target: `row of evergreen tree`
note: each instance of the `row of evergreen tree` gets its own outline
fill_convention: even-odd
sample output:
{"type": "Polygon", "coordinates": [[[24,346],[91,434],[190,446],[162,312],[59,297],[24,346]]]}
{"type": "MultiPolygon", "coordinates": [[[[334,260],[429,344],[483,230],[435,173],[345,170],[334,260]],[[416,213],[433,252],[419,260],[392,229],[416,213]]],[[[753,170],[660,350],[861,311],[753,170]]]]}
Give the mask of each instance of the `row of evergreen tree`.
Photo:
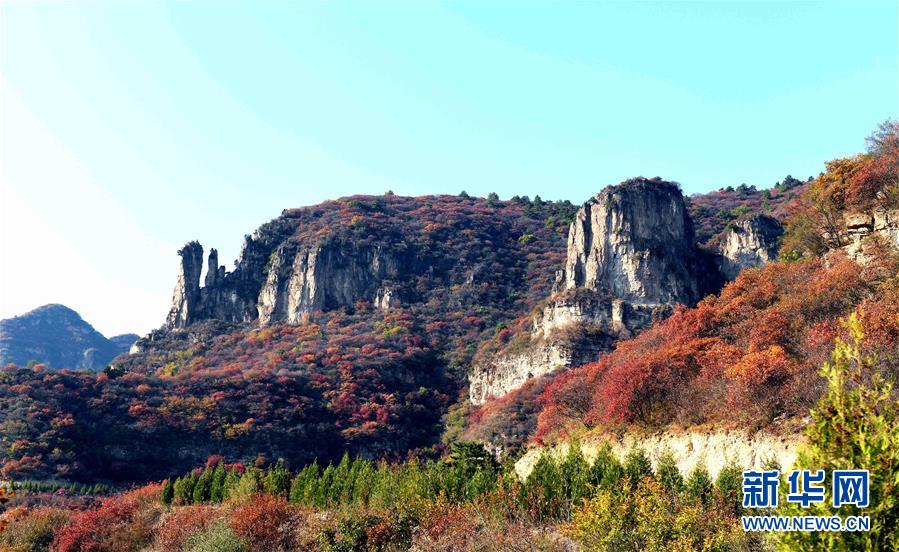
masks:
{"type": "Polygon", "coordinates": [[[239,498],[262,492],[285,497],[292,503],[317,508],[357,505],[388,508],[441,498],[453,502],[472,501],[490,492],[499,491],[521,509],[544,519],[569,519],[574,507],[600,490],[630,494],[644,477],[654,478],[674,495],[709,505],[713,495],[725,498],[723,506],[739,511],[742,473],[736,466],[725,467],[714,482],[702,464],[684,478],[670,454],[659,458],[655,471],[643,450],[635,449],[619,462],[608,445],[601,448],[593,461],[588,461],[577,443],[572,443],[562,457],[545,453],[539,458],[530,474],[523,482],[518,479],[511,465],[502,468],[480,444],[457,443],[447,458],[437,461],[409,460],[403,463],[391,464],[344,456],[338,464],[329,464],[323,468],[315,461],[294,474],[280,461],[266,470],[230,468],[221,463],[164,483],[163,502],[170,504],[218,503],[233,497],[239,498]]]}
{"type": "Polygon", "coordinates": [[[92,484],[81,484],[72,482],[52,481],[42,481],[27,480],[23,481],[17,481],[12,483],[13,490],[31,493],[48,493],[63,490],[72,495],[93,495],[93,496],[113,494],[117,490],[113,487],[108,485],[98,483],[92,484]]]}

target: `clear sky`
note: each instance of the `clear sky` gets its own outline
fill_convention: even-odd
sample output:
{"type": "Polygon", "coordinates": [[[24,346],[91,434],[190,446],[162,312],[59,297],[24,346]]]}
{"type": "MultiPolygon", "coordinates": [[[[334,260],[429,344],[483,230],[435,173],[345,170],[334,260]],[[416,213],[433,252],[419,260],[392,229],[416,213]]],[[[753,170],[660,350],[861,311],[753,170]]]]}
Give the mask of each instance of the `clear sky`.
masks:
{"type": "Polygon", "coordinates": [[[207,3],[152,4],[133,2],[76,4],[48,3],[0,5],[2,243],[0,317],[8,317],[52,301],[74,307],[103,333],[145,332],[163,322],[175,280],[178,247],[192,238],[218,250],[230,269],[244,235],[285,209],[357,193],[418,195],[444,193],[527,195],[581,202],[605,186],[635,175],[658,176],[681,182],[688,194],[744,182],[766,188],[789,173],[800,178],[818,174],[827,159],[862,151],[866,134],[899,111],[897,3],[510,3],[207,3]]]}

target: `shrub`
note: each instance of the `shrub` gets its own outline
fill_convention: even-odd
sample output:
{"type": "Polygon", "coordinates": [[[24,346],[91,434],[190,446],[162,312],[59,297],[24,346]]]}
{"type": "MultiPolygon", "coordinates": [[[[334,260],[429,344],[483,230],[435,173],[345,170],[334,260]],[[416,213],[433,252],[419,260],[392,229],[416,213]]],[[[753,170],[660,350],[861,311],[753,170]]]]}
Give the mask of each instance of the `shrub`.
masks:
{"type": "Polygon", "coordinates": [[[189,538],[184,548],[186,552],[244,552],[248,550],[244,542],[236,536],[229,526],[223,522],[219,522],[214,524],[204,531],[196,533],[189,538]]]}
{"type": "Polygon", "coordinates": [[[282,497],[277,498],[267,494],[260,493],[251,497],[247,503],[238,506],[231,512],[228,523],[233,532],[244,541],[250,551],[267,552],[273,552],[287,548],[290,537],[287,531],[286,523],[290,516],[286,500],[282,497]]]}
{"type": "Polygon", "coordinates": [[[162,485],[156,484],[123,494],[104,499],[98,508],[76,513],[72,515],[68,523],[57,534],[51,547],[54,552],[105,551],[116,552],[138,550],[152,542],[154,528],[162,512],[160,501],[162,485]]]}
{"type": "Polygon", "coordinates": [[[159,550],[166,551],[187,548],[188,541],[196,535],[205,531],[218,521],[221,515],[214,507],[207,505],[194,505],[190,506],[177,507],[163,516],[159,525],[156,529],[154,543],[159,550]]]}
{"type": "Polygon", "coordinates": [[[850,333],[849,341],[837,339],[830,361],[823,365],[821,372],[829,387],[812,412],[812,421],[806,431],[808,443],[798,456],[797,469],[824,469],[829,476],[834,469],[869,469],[870,505],[864,509],[845,505],[838,509],[832,507],[832,502],[815,503],[808,509],[789,502],[783,508],[786,515],[863,515],[871,517],[870,531],[843,533],[819,532],[797,532],[783,533],[782,544],[790,549],[892,550],[899,548],[899,430],[899,405],[892,393],[892,385],[880,376],[876,357],[863,355],[861,350],[864,334],[860,318],[853,313],[845,323],[850,333]]]}
{"type": "Polygon", "coordinates": [[[9,519],[5,529],[0,529],[0,548],[13,552],[42,552],[48,549],[56,534],[66,523],[71,515],[68,511],[55,508],[37,508],[22,513],[9,519]]]}

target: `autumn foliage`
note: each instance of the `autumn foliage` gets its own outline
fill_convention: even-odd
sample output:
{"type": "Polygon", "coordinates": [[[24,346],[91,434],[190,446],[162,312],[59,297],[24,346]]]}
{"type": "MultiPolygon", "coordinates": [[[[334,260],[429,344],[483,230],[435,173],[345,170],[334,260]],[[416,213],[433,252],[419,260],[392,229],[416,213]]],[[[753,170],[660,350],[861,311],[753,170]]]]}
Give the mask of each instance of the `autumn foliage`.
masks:
{"type": "Polygon", "coordinates": [[[548,384],[541,397],[543,405],[536,434],[539,439],[584,424],[589,426],[637,423],[647,425],[716,423],[761,426],[775,419],[804,414],[823,391],[815,370],[828,357],[834,338],[846,335],[838,320],[855,311],[867,329],[862,346],[864,354],[877,354],[888,377],[899,375],[899,258],[894,247],[875,237],[867,241],[863,263],[849,258],[840,248],[846,212],[896,208],[896,188],[899,183],[899,125],[888,121],[869,141],[869,153],[827,163],[827,172],[803,187],[803,194],[791,205],[783,251],[787,261],[744,271],[717,295],[707,297],[694,308],[679,308],[670,318],[652,327],[636,338],[618,343],[614,352],[593,363],[569,371],[548,384]]]}
{"type": "Polygon", "coordinates": [[[863,267],[837,253],[826,261],[819,259],[798,263],[777,263],[744,272],[717,296],[710,296],[693,309],[683,308],[634,339],[619,343],[615,351],[598,361],[563,374],[546,387],[537,434],[541,438],[573,424],[628,423],[659,425],[675,422],[689,425],[706,422],[758,424],[780,417],[804,413],[821,393],[815,370],[829,353],[834,337],[841,333],[838,320],[855,308],[872,328],[864,341],[869,353],[879,353],[890,369],[899,372],[895,343],[899,295],[897,258],[888,256],[863,267]]]}

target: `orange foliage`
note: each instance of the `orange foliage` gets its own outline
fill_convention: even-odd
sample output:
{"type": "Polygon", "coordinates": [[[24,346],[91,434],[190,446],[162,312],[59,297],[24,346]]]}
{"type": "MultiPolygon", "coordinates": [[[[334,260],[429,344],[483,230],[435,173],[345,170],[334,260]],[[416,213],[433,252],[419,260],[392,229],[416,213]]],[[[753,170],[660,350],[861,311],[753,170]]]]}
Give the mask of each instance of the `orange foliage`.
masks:
{"type": "Polygon", "coordinates": [[[290,511],[286,501],[283,497],[275,498],[268,494],[257,494],[246,503],[239,506],[232,512],[229,518],[229,524],[236,535],[245,539],[251,551],[264,552],[283,549],[290,537],[285,525],[290,517],[290,511]]]}
{"type": "Polygon", "coordinates": [[[136,550],[148,545],[152,540],[154,527],[161,513],[160,498],[162,486],[157,484],[146,486],[131,492],[104,499],[98,508],[73,514],[68,524],[58,532],[51,547],[52,552],[83,552],[103,550],[136,550]]]}
{"type": "Polygon", "coordinates": [[[842,331],[837,321],[857,307],[866,326],[866,350],[879,354],[887,368],[899,372],[899,286],[896,256],[879,256],[863,267],[834,252],[826,262],[820,259],[797,263],[774,263],[763,268],[745,271],[716,297],[710,296],[693,309],[682,309],[634,339],[619,343],[615,351],[596,362],[563,373],[545,388],[536,436],[540,439],[576,424],[642,423],[655,426],[671,422],[692,423],[715,421],[726,423],[757,421],[801,413],[813,403],[819,390],[812,382],[818,366],[831,348],[834,336],[842,331]]]}

